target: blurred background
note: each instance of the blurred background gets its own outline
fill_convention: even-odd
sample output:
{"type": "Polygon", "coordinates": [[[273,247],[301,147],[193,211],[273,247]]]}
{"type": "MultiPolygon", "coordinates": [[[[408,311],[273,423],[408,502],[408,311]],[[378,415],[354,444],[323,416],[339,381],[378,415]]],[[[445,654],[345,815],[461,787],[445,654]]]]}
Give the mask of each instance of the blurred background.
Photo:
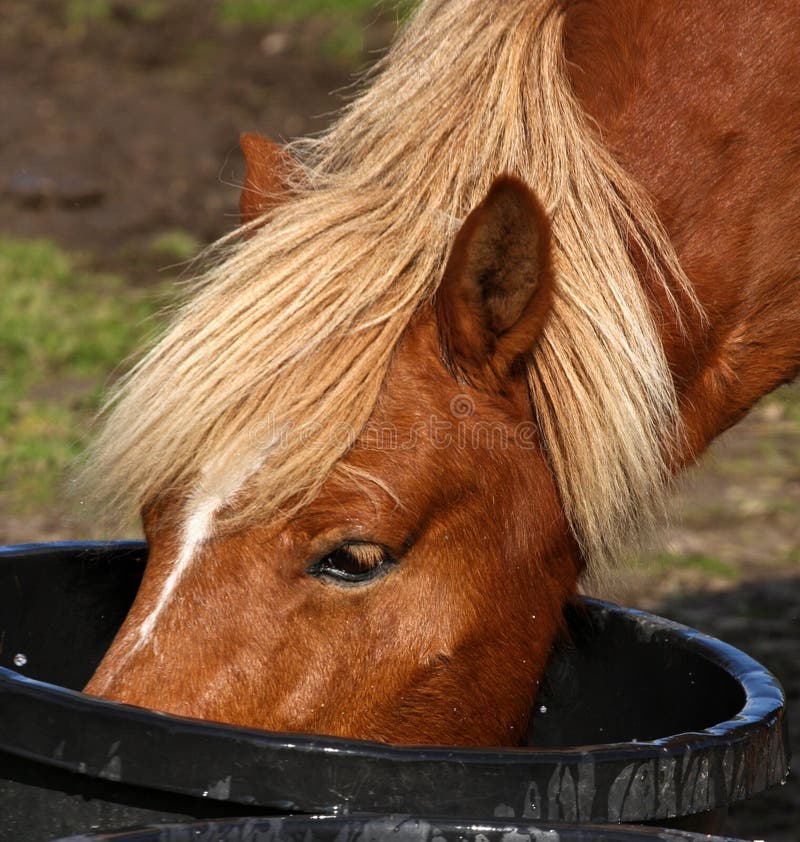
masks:
{"type": "MultiPolygon", "coordinates": [[[[65,470],[87,442],[91,418],[105,387],[130,363],[123,362],[159,330],[160,312],[179,295],[179,281],[192,276],[191,258],[204,246],[235,227],[238,189],[245,173],[237,142],[241,131],[258,131],[280,140],[323,129],[346,98],[346,87],[386,47],[407,7],[357,0],[0,0],[0,543],[99,537],[89,519],[78,520],[66,500],[65,470]]],[[[745,649],[776,672],[788,691],[796,752],[800,752],[800,388],[794,384],[765,399],[739,427],[722,437],[700,467],[685,479],[675,502],[675,517],[660,546],[623,573],[603,596],[658,612],[707,631],[745,649]]],[[[779,842],[800,839],[800,763],[790,783],[734,810],[730,834],[779,842]]],[[[123,527],[115,537],[136,535],[136,527],[123,527]]]]}

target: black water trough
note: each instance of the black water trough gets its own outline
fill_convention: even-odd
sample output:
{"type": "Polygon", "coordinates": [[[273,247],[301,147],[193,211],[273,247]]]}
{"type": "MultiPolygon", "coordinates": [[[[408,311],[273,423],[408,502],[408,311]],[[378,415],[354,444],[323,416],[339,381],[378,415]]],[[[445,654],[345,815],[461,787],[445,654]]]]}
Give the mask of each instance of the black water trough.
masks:
{"type": "Polygon", "coordinates": [[[63,839],[56,842],[738,842],[734,839],[670,829],[615,825],[611,826],[548,824],[526,822],[471,822],[452,819],[421,819],[402,816],[372,817],[311,817],[290,816],[270,819],[252,818],[161,825],[108,834],[84,834],[63,839]]]}
{"type": "Polygon", "coordinates": [[[318,736],[269,733],[183,719],[83,696],[79,692],[104,653],[135,595],[147,555],[142,543],[39,545],[0,549],[0,838],[1,842],[37,842],[81,832],[156,822],[279,813],[445,816],[480,821],[597,823],[636,822],[680,823],[689,830],[715,831],[726,806],[784,780],[789,766],[783,692],[773,676],[746,655],[721,642],[652,615],[585,598],[569,612],[571,639],[554,657],[533,711],[533,747],[511,750],[398,747],[318,736]]]}

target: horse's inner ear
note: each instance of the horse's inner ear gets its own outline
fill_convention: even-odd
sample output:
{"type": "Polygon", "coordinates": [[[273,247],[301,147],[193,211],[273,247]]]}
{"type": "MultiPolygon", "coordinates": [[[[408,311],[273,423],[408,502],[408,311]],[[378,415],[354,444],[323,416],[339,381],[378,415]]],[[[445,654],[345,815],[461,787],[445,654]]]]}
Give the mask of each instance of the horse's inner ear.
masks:
{"type": "Polygon", "coordinates": [[[290,177],[294,164],[290,154],[282,147],[259,134],[245,133],[240,136],[240,145],[246,164],[246,173],[240,196],[240,220],[242,224],[249,223],[289,197],[290,193],[290,177]]]}
{"type": "Polygon", "coordinates": [[[456,237],[436,300],[437,317],[444,352],[450,365],[479,386],[491,374],[493,380],[507,376],[516,359],[534,346],[550,309],[553,284],[550,262],[549,223],[545,212],[532,192],[521,180],[511,176],[501,176],[495,181],[483,202],[471,212],[456,237]]]}

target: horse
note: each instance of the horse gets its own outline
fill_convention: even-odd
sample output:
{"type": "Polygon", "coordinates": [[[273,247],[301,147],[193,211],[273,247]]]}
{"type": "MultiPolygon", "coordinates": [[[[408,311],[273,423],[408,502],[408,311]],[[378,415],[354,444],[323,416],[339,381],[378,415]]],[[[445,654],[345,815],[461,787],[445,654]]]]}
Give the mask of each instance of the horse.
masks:
{"type": "Polygon", "coordinates": [[[520,746],[543,669],[580,581],[603,575],[661,520],[674,478],[762,397],[800,371],[800,10],[793,0],[741,4],[732,0],[424,0],[360,91],[325,134],[279,146],[252,134],[241,140],[247,163],[240,229],[229,237],[164,336],[118,385],[87,463],[87,483],[110,512],[140,511],[149,547],[148,565],[131,611],[85,692],[178,715],[284,732],[306,732],[403,744],[520,746]]]}

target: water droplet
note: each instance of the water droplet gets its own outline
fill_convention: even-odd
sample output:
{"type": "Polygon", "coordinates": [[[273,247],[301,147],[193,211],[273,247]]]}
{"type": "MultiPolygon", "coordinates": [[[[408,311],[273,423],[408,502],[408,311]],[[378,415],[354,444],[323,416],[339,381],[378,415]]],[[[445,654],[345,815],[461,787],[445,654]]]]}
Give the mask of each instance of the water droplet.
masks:
{"type": "Polygon", "coordinates": [[[13,660],[14,665],[18,667],[23,667],[27,664],[28,660],[26,655],[22,653],[18,653],[14,655],[13,660]]]}
{"type": "Polygon", "coordinates": [[[545,705],[541,705],[539,709],[539,712],[542,714],[546,714],[548,709],[547,708],[545,705]]]}

